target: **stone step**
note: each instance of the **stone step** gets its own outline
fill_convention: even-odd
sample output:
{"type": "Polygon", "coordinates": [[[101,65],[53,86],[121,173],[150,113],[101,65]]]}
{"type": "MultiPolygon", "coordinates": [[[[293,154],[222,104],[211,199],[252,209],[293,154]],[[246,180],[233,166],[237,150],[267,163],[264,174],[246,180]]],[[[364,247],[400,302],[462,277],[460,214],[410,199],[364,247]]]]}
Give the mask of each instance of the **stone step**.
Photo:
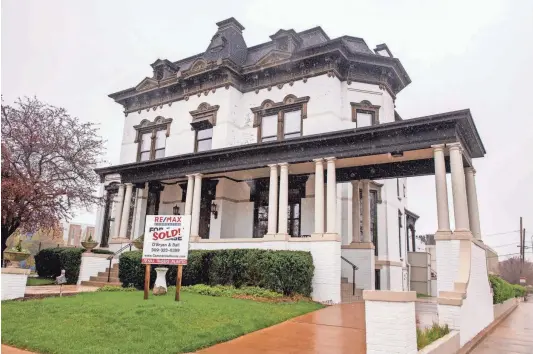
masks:
{"type": "Polygon", "coordinates": [[[122,286],[122,283],[118,282],[113,282],[89,281],[83,281],[82,280],[81,285],[86,286],[94,286],[98,287],[107,286],[122,286]]]}
{"type": "MultiPolygon", "coordinates": [[[[119,272],[114,270],[113,269],[110,273],[111,277],[117,277],[118,279],[119,273],[119,272]]],[[[102,277],[106,277],[108,276],[108,272],[106,271],[104,272],[98,272],[97,276],[102,277]]]]}
{"type": "MultiPolygon", "coordinates": [[[[92,276],[90,277],[90,281],[101,282],[108,282],[108,276],[106,275],[104,276],[92,276]]],[[[120,282],[119,278],[111,276],[109,279],[109,282],[120,282]]]]}
{"type": "Polygon", "coordinates": [[[362,296],[341,296],[341,303],[349,303],[358,302],[362,302],[363,300],[362,296]]]}

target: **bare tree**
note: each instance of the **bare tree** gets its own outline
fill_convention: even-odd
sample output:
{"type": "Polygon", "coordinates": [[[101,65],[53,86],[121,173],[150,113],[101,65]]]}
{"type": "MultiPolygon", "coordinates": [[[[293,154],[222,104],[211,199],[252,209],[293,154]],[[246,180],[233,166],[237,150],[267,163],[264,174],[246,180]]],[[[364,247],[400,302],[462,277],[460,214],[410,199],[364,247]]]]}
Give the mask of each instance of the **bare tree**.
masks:
{"type": "Polygon", "coordinates": [[[526,277],[527,284],[533,284],[533,262],[524,261],[523,265],[519,257],[514,257],[505,260],[499,263],[499,269],[501,277],[508,282],[514,284],[520,284],[520,277],[522,276],[526,277]]]}

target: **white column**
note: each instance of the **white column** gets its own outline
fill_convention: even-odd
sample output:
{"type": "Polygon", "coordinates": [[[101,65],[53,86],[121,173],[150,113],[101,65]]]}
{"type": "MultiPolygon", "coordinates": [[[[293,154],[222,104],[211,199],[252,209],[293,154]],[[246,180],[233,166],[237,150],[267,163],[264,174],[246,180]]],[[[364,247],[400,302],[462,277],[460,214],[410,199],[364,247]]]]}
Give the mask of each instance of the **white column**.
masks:
{"type": "Polygon", "coordinates": [[[462,149],[461,145],[458,143],[448,144],[450,154],[450,158],[452,187],[454,210],[455,228],[455,232],[466,232],[470,231],[468,211],[468,205],[466,191],[464,170],[463,166],[462,149]]]}
{"type": "Polygon", "coordinates": [[[130,209],[133,184],[129,183],[124,184],[126,187],[122,213],[120,225],[119,236],[121,238],[127,238],[127,231],[129,220],[130,209]]]}
{"type": "Polygon", "coordinates": [[[446,175],[446,171],[444,155],[444,145],[433,145],[434,153],[435,177],[435,184],[437,205],[438,227],[438,231],[443,232],[450,232],[450,225],[448,203],[448,199],[446,175]]]}
{"type": "Polygon", "coordinates": [[[324,172],[323,159],[315,159],[315,176],[315,228],[314,233],[318,235],[324,233],[324,172]]]}
{"type": "Polygon", "coordinates": [[[327,233],[336,233],[336,200],[337,196],[336,189],[336,180],[335,157],[329,157],[325,159],[327,162],[327,233]]]}
{"type": "Polygon", "coordinates": [[[268,219],[268,229],[267,234],[271,235],[275,235],[277,231],[278,195],[278,168],[277,164],[272,164],[267,166],[271,167],[270,168],[269,193],[268,219]]]}
{"type": "Polygon", "coordinates": [[[184,216],[185,215],[191,215],[192,211],[193,200],[194,182],[194,175],[187,175],[188,178],[186,195],[184,216]]]}
{"type": "Polygon", "coordinates": [[[190,236],[198,238],[199,236],[200,209],[201,199],[202,174],[195,174],[194,188],[193,199],[192,210],[191,225],[191,229],[190,236]]]}
{"type": "Polygon", "coordinates": [[[352,243],[361,242],[361,238],[360,225],[361,222],[360,217],[360,202],[359,181],[355,180],[351,182],[352,184],[352,243]]]}
{"type": "Polygon", "coordinates": [[[370,213],[369,180],[363,180],[362,185],[362,195],[363,201],[362,199],[363,209],[363,242],[372,242],[370,231],[370,226],[371,218],[370,213]]]}
{"type": "Polygon", "coordinates": [[[113,219],[114,217],[113,233],[111,237],[115,238],[119,237],[120,231],[121,218],[122,214],[122,209],[124,197],[124,186],[122,183],[119,187],[114,203],[115,205],[113,219]]]}
{"type": "Polygon", "coordinates": [[[468,204],[469,218],[470,228],[474,237],[481,240],[480,220],[476,185],[475,178],[476,170],[472,167],[465,168],[466,184],[467,200],[468,204]]]}
{"type": "Polygon", "coordinates": [[[279,206],[278,229],[278,235],[288,235],[288,221],[287,217],[288,211],[288,163],[279,163],[280,169],[279,206]]]}

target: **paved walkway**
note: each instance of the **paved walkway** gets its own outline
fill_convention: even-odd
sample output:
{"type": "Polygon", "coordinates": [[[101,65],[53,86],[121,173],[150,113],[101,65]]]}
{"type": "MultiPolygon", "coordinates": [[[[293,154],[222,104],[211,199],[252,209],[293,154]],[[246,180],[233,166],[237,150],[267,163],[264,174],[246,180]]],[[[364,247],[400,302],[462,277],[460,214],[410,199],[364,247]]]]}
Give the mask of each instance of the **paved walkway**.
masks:
{"type": "Polygon", "coordinates": [[[533,302],[521,302],[519,306],[484,339],[474,349],[470,354],[494,354],[507,353],[511,354],[516,353],[525,354],[529,354],[533,353],[533,302]]]}
{"type": "Polygon", "coordinates": [[[1,347],[1,353],[4,354],[33,354],[35,353],[31,352],[13,347],[2,344],[1,347]]]}
{"type": "MultiPolygon", "coordinates": [[[[25,292],[25,298],[40,298],[54,296],[58,296],[60,293],[60,285],[44,285],[42,286],[27,286],[25,292]]],[[[77,294],[81,292],[90,292],[97,291],[98,287],[89,286],[67,285],[63,285],[61,289],[62,295],[72,295],[77,294]]]]}
{"type": "Polygon", "coordinates": [[[365,316],[364,302],[358,302],[332,306],[243,336],[227,342],[199,351],[199,353],[213,354],[270,353],[289,353],[293,354],[322,353],[335,354],[352,353],[366,353],[365,316]]]}

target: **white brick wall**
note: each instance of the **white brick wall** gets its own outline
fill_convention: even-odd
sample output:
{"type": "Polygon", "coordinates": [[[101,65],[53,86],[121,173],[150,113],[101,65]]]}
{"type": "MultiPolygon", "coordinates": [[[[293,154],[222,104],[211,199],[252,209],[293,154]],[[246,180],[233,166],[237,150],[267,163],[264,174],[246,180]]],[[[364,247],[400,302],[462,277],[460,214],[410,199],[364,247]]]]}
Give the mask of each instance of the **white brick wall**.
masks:
{"type": "Polygon", "coordinates": [[[482,248],[472,243],[471,256],[471,266],[470,277],[467,290],[467,296],[464,300],[461,309],[460,341],[462,346],[466,343],[486,327],[494,320],[494,316],[491,292],[487,273],[486,258],[486,251],[482,248]]]}
{"type": "MultiPolygon", "coordinates": [[[[355,278],[356,288],[367,290],[374,290],[375,284],[375,264],[374,249],[341,249],[342,256],[343,256],[358,267],[355,273],[355,278]]],[[[342,270],[342,277],[347,277],[349,283],[353,283],[352,272],[352,266],[342,260],[341,264],[342,270]]]]}
{"type": "Polygon", "coordinates": [[[1,284],[1,300],[8,300],[20,298],[24,297],[25,290],[29,271],[25,272],[21,271],[16,273],[12,273],[8,268],[2,269],[1,284]]]}
{"type": "Polygon", "coordinates": [[[398,354],[417,353],[416,332],[415,306],[414,302],[396,302],[374,301],[365,300],[365,307],[367,354],[398,354]]]}
{"type": "Polygon", "coordinates": [[[392,266],[386,268],[389,268],[390,284],[390,289],[387,290],[398,291],[406,291],[407,289],[406,287],[404,290],[403,275],[403,267],[393,266],[392,266]]]}
{"type": "Polygon", "coordinates": [[[437,303],[430,300],[418,299],[415,305],[416,312],[416,316],[419,322],[420,327],[424,328],[431,327],[435,323],[439,323],[439,320],[437,303]]]}
{"type": "Polygon", "coordinates": [[[312,296],[313,300],[320,302],[331,303],[340,303],[341,299],[340,289],[341,267],[341,251],[340,246],[341,242],[337,241],[312,241],[308,240],[296,241],[266,241],[266,242],[246,240],[239,241],[235,240],[235,242],[199,242],[190,244],[191,249],[259,249],[292,250],[309,251],[312,255],[315,268],[312,284],[313,289],[312,296]]]}
{"type": "MultiPolygon", "coordinates": [[[[77,285],[81,284],[81,281],[89,281],[91,276],[97,276],[98,272],[104,272],[109,266],[109,260],[106,258],[111,255],[103,254],[89,254],[82,254],[82,258],[81,262],[77,285]]],[[[112,260],[112,264],[118,263],[118,259],[116,258],[112,260]]]]}
{"type": "Polygon", "coordinates": [[[454,287],[454,283],[458,274],[459,262],[459,250],[460,240],[444,240],[442,241],[436,241],[436,256],[437,260],[436,265],[437,269],[437,294],[441,291],[453,291],[454,287]]]}

